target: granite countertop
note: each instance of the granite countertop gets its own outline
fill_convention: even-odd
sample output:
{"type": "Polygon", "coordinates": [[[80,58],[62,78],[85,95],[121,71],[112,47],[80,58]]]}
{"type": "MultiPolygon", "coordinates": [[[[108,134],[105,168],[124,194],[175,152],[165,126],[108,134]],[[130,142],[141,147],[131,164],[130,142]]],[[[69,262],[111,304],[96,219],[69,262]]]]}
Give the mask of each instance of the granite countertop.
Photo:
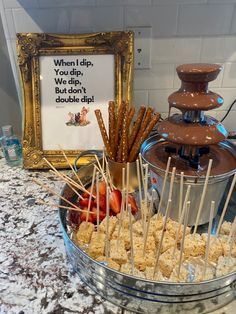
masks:
{"type": "MultiPolygon", "coordinates": [[[[0,159],[0,273],[0,313],[37,314],[56,313],[54,314],[69,313],[129,313],[111,304],[92,292],[79,278],[72,270],[66,258],[63,240],[58,217],[57,208],[53,208],[43,205],[38,205],[34,202],[38,199],[58,203],[57,197],[50,195],[32,181],[33,178],[37,178],[46,183],[59,192],[64,184],[53,177],[49,171],[30,171],[24,170],[19,167],[11,168],[5,164],[4,159],[0,159]]],[[[236,305],[236,300],[223,308],[214,312],[215,314],[236,313],[233,309],[236,305]]]]}

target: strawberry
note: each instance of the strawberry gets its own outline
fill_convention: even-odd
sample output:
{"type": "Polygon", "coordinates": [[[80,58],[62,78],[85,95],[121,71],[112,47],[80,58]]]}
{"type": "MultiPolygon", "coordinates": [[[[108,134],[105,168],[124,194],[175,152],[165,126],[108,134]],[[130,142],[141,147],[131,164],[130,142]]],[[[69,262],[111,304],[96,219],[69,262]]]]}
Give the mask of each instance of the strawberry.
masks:
{"type": "Polygon", "coordinates": [[[90,195],[86,192],[84,192],[80,195],[84,198],[89,198],[90,195]]]}
{"type": "Polygon", "coordinates": [[[106,212],[106,196],[104,195],[99,194],[99,206],[102,211],[106,212]]]}
{"type": "MultiPolygon", "coordinates": [[[[87,198],[84,199],[80,199],[79,202],[79,207],[84,208],[86,207],[87,209],[89,204],[89,199],[87,198]]],[[[92,208],[95,204],[95,202],[92,198],[90,208],[92,208]]]]}
{"type": "Polygon", "coordinates": [[[109,198],[109,204],[112,211],[116,214],[118,214],[120,212],[121,208],[121,191],[119,190],[114,190],[112,191],[111,192],[109,198]]]}
{"type": "Polygon", "coordinates": [[[70,223],[71,223],[73,227],[78,227],[79,223],[80,215],[81,214],[77,211],[70,210],[68,214],[68,219],[70,223]]]}
{"type": "MultiPolygon", "coordinates": [[[[106,217],[106,213],[104,211],[100,210],[99,211],[99,222],[100,222],[106,217]]],[[[97,208],[95,207],[93,207],[91,211],[95,214],[90,214],[95,217],[94,219],[94,223],[96,223],[97,219],[97,208]]]]}
{"type": "Polygon", "coordinates": [[[99,184],[99,194],[102,195],[106,195],[106,187],[107,189],[105,181],[101,181],[99,184]]]}
{"type": "Polygon", "coordinates": [[[132,205],[131,206],[131,211],[133,215],[137,213],[138,209],[135,198],[134,197],[132,194],[128,194],[128,204],[132,205]]]}
{"type": "MultiPolygon", "coordinates": [[[[88,218],[88,222],[95,223],[96,221],[96,213],[89,213],[88,218]]],[[[86,212],[82,212],[81,214],[80,212],[80,221],[86,221],[87,214],[86,212]]],[[[87,211],[87,208],[86,209],[87,211]]]]}

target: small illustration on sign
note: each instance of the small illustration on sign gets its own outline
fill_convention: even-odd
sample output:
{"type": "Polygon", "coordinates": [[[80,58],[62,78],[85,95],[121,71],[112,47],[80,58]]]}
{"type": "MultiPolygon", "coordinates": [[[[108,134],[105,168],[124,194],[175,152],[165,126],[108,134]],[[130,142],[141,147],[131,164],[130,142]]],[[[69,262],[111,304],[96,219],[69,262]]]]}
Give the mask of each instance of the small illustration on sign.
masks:
{"type": "Polygon", "coordinates": [[[69,112],[68,115],[68,121],[66,123],[67,126],[85,126],[89,124],[90,124],[90,122],[87,117],[88,111],[89,113],[89,109],[87,106],[87,108],[83,106],[80,112],[75,113],[69,112]]]}

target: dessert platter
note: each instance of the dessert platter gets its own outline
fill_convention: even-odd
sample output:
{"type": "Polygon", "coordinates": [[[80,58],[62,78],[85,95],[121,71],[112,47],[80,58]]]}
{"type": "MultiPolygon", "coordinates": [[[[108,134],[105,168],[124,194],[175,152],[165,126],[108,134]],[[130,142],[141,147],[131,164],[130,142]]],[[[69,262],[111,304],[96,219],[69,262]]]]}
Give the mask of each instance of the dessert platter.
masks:
{"type": "MultiPolygon", "coordinates": [[[[160,122],[160,117],[152,108],[140,107],[134,123],[135,110],[125,102],[119,105],[117,113],[113,102],[109,103],[109,129],[107,133],[100,110],[95,111],[106,151],[95,156],[95,162],[76,169],[71,166],[72,176],[62,175],[48,162],[54,174],[67,183],[60,195],[59,213],[67,255],[70,263],[85,283],[97,293],[113,303],[126,309],[138,313],[176,313],[180,312],[203,313],[209,312],[226,304],[235,298],[236,290],[236,217],[227,222],[227,210],[236,180],[236,148],[226,140],[227,133],[222,124],[210,117],[204,115],[204,111],[219,107],[223,102],[221,97],[208,90],[208,82],[216,78],[221,66],[206,64],[179,65],[177,72],[182,82],[181,89],[169,97],[169,118],[160,122]],[[227,184],[229,188],[223,206],[219,206],[227,184]],[[172,106],[179,109],[181,114],[170,115],[172,106]],[[157,134],[148,138],[151,131],[157,123],[157,134]]],[[[49,192],[55,192],[44,186],[49,192]]]]}

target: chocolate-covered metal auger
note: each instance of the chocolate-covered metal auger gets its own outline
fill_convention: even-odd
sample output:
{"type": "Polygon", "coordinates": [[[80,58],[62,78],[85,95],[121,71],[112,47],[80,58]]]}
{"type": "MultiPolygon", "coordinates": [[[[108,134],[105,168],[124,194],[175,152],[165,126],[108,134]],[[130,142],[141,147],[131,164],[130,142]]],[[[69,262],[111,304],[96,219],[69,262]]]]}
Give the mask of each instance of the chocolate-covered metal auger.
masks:
{"type": "Polygon", "coordinates": [[[223,100],[221,96],[208,90],[208,83],[216,78],[222,67],[216,64],[186,64],[177,67],[177,73],[182,82],[180,89],[170,95],[168,99],[169,105],[169,115],[168,119],[159,124],[158,129],[159,134],[170,142],[176,144],[175,146],[166,146],[164,150],[168,153],[177,153],[183,159],[189,161],[189,165],[197,170],[200,165],[201,156],[209,152],[209,145],[216,144],[223,140],[227,137],[227,132],[222,124],[212,117],[205,116],[204,112],[219,107],[223,104],[223,100]],[[181,113],[170,116],[172,107],[179,109],[181,113]]]}

